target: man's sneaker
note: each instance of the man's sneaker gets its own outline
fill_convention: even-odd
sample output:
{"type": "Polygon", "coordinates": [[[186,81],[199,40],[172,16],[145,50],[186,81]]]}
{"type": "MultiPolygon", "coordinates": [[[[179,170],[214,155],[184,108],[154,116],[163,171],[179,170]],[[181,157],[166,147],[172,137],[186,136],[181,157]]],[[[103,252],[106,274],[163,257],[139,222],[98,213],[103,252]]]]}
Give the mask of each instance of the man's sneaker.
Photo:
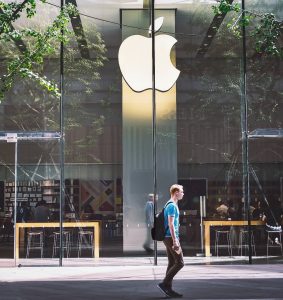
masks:
{"type": "Polygon", "coordinates": [[[159,283],[157,286],[162,292],[166,297],[171,297],[173,296],[172,293],[171,289],[165,286],[163,282],[159,283]]]}
{"type": "Polygon", "coordinates": [[[183,295],[171,289],[170,292],[171,297],[174,298],[182,298],[183,296],[183,295]]]}

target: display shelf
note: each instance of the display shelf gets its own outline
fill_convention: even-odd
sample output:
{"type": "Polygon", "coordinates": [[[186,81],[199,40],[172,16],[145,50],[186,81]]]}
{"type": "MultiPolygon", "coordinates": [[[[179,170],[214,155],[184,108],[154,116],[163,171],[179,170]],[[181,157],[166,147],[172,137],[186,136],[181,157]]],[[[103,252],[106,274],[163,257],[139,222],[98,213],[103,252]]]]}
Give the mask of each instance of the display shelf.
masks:
{"type": "MultiPolygon", "coordinates": [[[[30,208],[35,207],[39,201],[44,200],[51,206],[56,203],[59,203],[60,195],[60,180],[44,180],[40,181],[21,181],[17,182],[17,201],[18,207],[21,202],[26,202],[30,208]]],[[[78,210],[79,204],[79,191],[80,191],[78,179],[65,179],[65,199],[72,203],[74,208],[78,210]]],[[[15,182],[4,182],[4,213],[9,214],[13,211],[15,195],[15,182]]]]}
{"type": "MultiPolygon", "coordinates": [[[[228,182],[222,181],[209,181],[208,184],[208,199],[215,200],[230,201],[241,200],[243,196],[243,186],[242,181],[232,181],[228,182]]],[[[262,191],[257,183],[250,181],[250,194],[251,200],[263,198],[263,193],[267,197],[280,197],[280,183],[276,181],[265,181],[261,183],[262,191]]]]}

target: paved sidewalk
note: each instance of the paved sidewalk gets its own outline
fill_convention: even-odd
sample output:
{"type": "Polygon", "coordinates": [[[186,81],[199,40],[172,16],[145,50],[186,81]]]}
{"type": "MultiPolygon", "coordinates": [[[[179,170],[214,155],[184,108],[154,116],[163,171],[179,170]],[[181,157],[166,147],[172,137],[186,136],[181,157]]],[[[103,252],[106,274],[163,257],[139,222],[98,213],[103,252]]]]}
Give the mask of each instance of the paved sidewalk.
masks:
{"type": "MultiPolygon", "coordinates": [[[[146,258],[142,260],[136,259],[129,260],[115,259],[115,264],[109,265],[104,264],[102,259],[96,266],[86,267],[75,267],[71,266],[59,267],[36,267],[0,268],[0,300],[33,300],[43,299],[58,300],[66,299],[70,300],[91,299],[163,299],[163,296],[156,286],[162,279],[166,269],[166,260],[160,260],[158,266],[153,266],[151,259],[146,258]]],[[[183,299],[246,299],[283,299],[283,268],[281,264],[241,265],[194,265],[187,262],[185,266],[176,277],[173,288],[184,294],[183,299]]]]}

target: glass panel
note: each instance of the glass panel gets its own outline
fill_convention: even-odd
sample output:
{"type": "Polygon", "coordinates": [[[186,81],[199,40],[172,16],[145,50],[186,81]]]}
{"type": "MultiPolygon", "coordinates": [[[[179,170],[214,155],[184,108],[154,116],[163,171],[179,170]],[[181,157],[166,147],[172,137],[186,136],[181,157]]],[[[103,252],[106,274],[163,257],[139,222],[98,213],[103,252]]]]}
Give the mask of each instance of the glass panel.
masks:
{"type": "MultiPolygon", "coordinates": [[[[283,156],[282,145],[283,147],[282,124],[283,101],[282,92],[282,59],[275,57],[267,56],[262,53],[256,53],[251,43],[248,43],[247,54],[248,52],[248,72],[247,83],[249,107],[249,145],[251,206],[252,216],[253,220],[265,220],[266,226],[257,227],[253,229],[257,251],[257,255],[266,255],[272,261],[278,261],[282,256],[282,221],[283,214],[282,189],[283,167],[282,160],[283,156]]],[[[274,13],[276,20],[282,20],[283,5],[282,1],[274,1],[266,3],[259,1],[246,1],[247,8],[252,11],[256,10],[259,13],[274,13]]]]}
{"type": "MultiPolygon", "coordinates": [[[[23,78],[16,76],[10,90],[4,94],[4,98],[0,104],[0,130],[7,132],[18,132],[20,136],[26,132],[33,132],[36,136],[36,132],[59,129],[59,99],[43,89],[39,83],[27,76],[23,78]]],[[[51,171],[52,167],[46,166],[48,164],[58,171],[58,147],[55,159],[51,150],[47,144],[38,146],[41,143],[27,142],[18,142],[18,164],[17,168],[19,179],[15,179],[8,175],[7,166],[11,169],[10,164],[14,164],[14,159],[10,161],[6,162],[7,155],[14,157],[15,152],[6,148],[15,147],[5,144],[1,151],[4,158],[1,157],[1,164],[3,171],[4,189],[17,189],[18,201],[17,199],[18,213],[18,219],[26,222],[27,218],[29,222],[33,217],[33,206],[42,199],[41,185],[42,181],[49,179],[48,175],[43,172],[43,169],[51,171]],[[25,216],[19,215],[21,213],[25,216]]],[[[37,5],[37,14],[32,18],[26,18],[25,13],[21,14],[20,19],[13,23],[13,28],[20,30],[30,28],[37,30],[43,34],[44,32],[58,14],[60,9],[50,5],[46,5],[39,2],[37,5]]],[[[1,62],[0,75],[7,74],[7,66],[12,58],[17,58],[20,62],[25,60],[24,56],[25,50],[35,53],[38,51],[38,44],[34,43],[33,38],[31,36],[19,40],[15,40],[10,43],[2,42],[0,49],[1,62]]],[[[59,83],[59,63],[58,56],[59,44],[54,43],[55,52],[45,57],[43,64],[33,64],[33,71],[49,78],[47,79],[59,83]]],[[[32,260],[29,262],[25,259],[29,240],[29,229],[20,229],[19,241],[14,245],[16,256],[20,258],[16,263],[29,264],[37,263],[42,264],[39,260],[32,260]]],[[[13,209],[13,194],[11,190],[9,197],[5,198],[4,206],[13,209]]],[[[38,257],[38,248],[36,253],[30,253],[32,259],[38,257]]],[[[49,263],[58,264],[58,258],[49,263]]],[[[18,225],[21,226],[25,223],[19,221],[18,225]]],[[[13,258],[13,251],[8,251],[13,258]]],[[[43,257],[46,251],[47,250],[43,248],[43,257]]],[[[6,216],[4,212],[0,216],[2,217],[6,216]]],[[[49,258],[49,249],[46,254],[49,258]]],[[[44,240],[44,248],[47,247],[44,240]]],[[[42,237],[38,235],[39,239],[42,237]]]]}
{"type": "MultiPolygon", "coordinates": [[[[64,53],[64,68],[65,72],[64,83],[65,89],[64,104],[65,108],[64,121],[66,135],[65,142],[65,209],[64,214],[65,220],[87,222],[93,223],[78,228],[73,236],[74,242],[77,246],[76,258],[79,263],[94,263],[93,252],[97,251],[100,257],[111,256],[121,256],[123,252],[123,219],[122,152],[122,104],[121,85],[122,79],[118,64],[118,48],[121,42],[120,11],[121,3],[113,1],[97,2],[76,1],[78,8],[83,15],[72,19],[71,26],[75,33],[64,53]],[[94,224],[98,224],[100,237],[98,249],[93,249],[91,244],[97,229],[93,229],[94,224]]],[[[65,265],[68,260],[64,260],[65,265]]]]}
{"type": "Polygon", "coordinates": [[[14,261],[14,239],[13,216],[13,212],[14,186],[15,178],[14,180],[15,172],[15,143],[8,143],[4,140],[0,140],[0,217],[0,227],[1,232],[0,237],[1,241],[0,246],[0,251],[1,267],[13,266],[15,262],[14,261]]]}
{"type": "MultiPolygon", "coordinates": [[[[180,229],[182,244],[185,256],[208,255],[217,256],[223,260],[231,259],[231,255],[238,255],[240,226],[232,226],[231,221],[240,220],[245,220],[243,213],[243,202],[241,152],[241,69],[242,59],[241,40],[235,38],[229,33],[225,24],[231,20],[231,15],[220,18],[214,15],[211,7],[214,1],[177,1],[157,1],[156,9],[177,7],[174,27],[170,28],[169,32],[175,31],[176,44],[171,54],[176,53],[176,66],[181,72],[176,84],[175,100],[176,110],[168,110],[168,115],[164,115],[165,121],[176,120],[176,129],[173,127],[165,129],[164,140],[158,140],[158,160],[162,150],[167,148],[169,142],[177,136],[177,152],[172,154],[173,165],[172,169],[177,166],[177,181],[184,186],[185,197],[179,204],[180,212],[180,229]],[[227,226],[223,226],[223,221],[228,221],[227,226]]],[[[168,172],[158,172],[158,181],[162,181],[168,172]]],[[[157,122],[158,128],[165,123],[164,119],[158,117],[157,122]]],[[[158,168],[162,168],[163,164],[160,160],[158,168]]],[[[162,103],[158,103],[158,108],[162,109],[162,103]]],[[[173,56],[170,61],[175,65],[173,56]]]]}
{"type": "MultiPolygon", "coordinates": [[[[59,230],[60,194],[60,170],[59,141],[51,141],[19,140],[18,145],[17,176],[18,174],[17,187],[17,197],[19,216],[17,227],[19,227],[19,241],[16,241],[16,249],[19,248],[17,264],[26,265],[58,265],[60,239],[59,230]]],[[[64,256],[69,249],[70,248],[64,248],[64,256]]],[[[72,245],[63,245],[68,247],[72,245]]]]}

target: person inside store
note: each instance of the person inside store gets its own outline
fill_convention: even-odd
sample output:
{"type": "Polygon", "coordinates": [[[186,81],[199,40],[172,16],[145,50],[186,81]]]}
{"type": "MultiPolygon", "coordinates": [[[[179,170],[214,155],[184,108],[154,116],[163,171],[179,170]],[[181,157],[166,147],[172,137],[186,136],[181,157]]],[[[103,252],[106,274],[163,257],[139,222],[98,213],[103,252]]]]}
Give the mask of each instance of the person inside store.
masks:
{"type": "Polygon", "coordinates": [[[49,206],[50,214],[49,221],[59,221],[60,217],[60,204],[55,202],[55,203],[50,204],[49,206]]]}
{"type": "MultiPolygon", "coordinates": [[[[28,222],[31,218],[31,211],[28,202],[24,201],[23,201],[21,202],[20,203],[18,208],[17,206],[16,218],[16,222],[19,223],[24,223],[28,222]]],[[[27,232],[25,228],[24,230],[24,241],[25,245],[27,241],[27,232]]],[[[14,223],[14,210],[12,214],[11,222],[14,223]]]]}
{"type": "Polygon", "coordinates": [[[275,196],[269,195],[267,201],[266,197],[263,203],[263,212],[262,221],[266,222],[265,226],[265,230],[270,232],[274,232],[273,237],[274,240],[270,241],[270,243],[280,244],[280,236],[282,233],[283,211],[283,210],[281,206],[280,198],[275,196]]]}
{"type": "MultiPolygon", "coordinates": [[[[263,207],[262,203],[263,203],[262,199],[258,197],[255,197],[251,203],[250,210],[250,212],[252,220],[258,220],[262,221],[263,219],[264,210],[263,207]]],[[[263,225],[262,226],[258,226],[254,227],[253,231],[254,235],[254,240],[255,238],[256,243],[260,244],[261,243],[265,240],[265,229],[263,225]]]]}
{"type": "Polygon", "coordinates": [[[236,201],[229,200],[231,201],[228,201],[228,219],[235,220],[239,219],[238,218],[237,212],[238,208],[237,203],[236,201]]]}
{"type": "MultiPolygon", "coordinates": [[[[154,194],[150,193],[148,195],[145,207],[145,212],[146,232],[146,238],[142,248],[144,248],[146,252],[150,253],[153,252],[153,241],[151,235],[151,228],[153,228],[154,224],[154,194]]],[[[157,199],[157,194],[156,196],[156,201],[157,199]]]]}
{"type": "Polygon", "coordinates": [[[264,213],[262,206],[261,201],[257,199],[255,199],[255,200],[251,205],[252,208],[253,206],[253,210],[251,212],[253,221],[254,220],[261,220],[263,216],[263,211],[264,213]]]}
{"type": "MultiPolygon", "coordinates": [[[[16,222],[19,223],[24,223],[29,221],[30,219],[31,213],[27,202],[23,201],[19,203],[21,204],[20,205],[17,209],[16,218],[16,222]]],[[[12,217],[12,222],[14,222],[14,212],[13,210],[12,217]]]]}
{"type": "Polygon", "coordinates": [[[10,238],[10,236],[13,236],[13,227],[12,214],[10,213],[8,214],[6,214],[1,224],[2,234],[2,241],[4,241],[9,242],[10,238]]]}
{"type": "Polygon", "coordinates": [[[217,216],[221,219],[227,219],[229,215],[229,208],[228,203],[224,201],[219,198],[218,201],[218,207],[217,205],[216,210],[217,216]]]}
{"type": "Polygon", "coordinates": [[[34,210],[34,221],[37,222],[48,222],[50,218],[50,211],[45,200],[42,200],[38,202],[34,210]]]}

